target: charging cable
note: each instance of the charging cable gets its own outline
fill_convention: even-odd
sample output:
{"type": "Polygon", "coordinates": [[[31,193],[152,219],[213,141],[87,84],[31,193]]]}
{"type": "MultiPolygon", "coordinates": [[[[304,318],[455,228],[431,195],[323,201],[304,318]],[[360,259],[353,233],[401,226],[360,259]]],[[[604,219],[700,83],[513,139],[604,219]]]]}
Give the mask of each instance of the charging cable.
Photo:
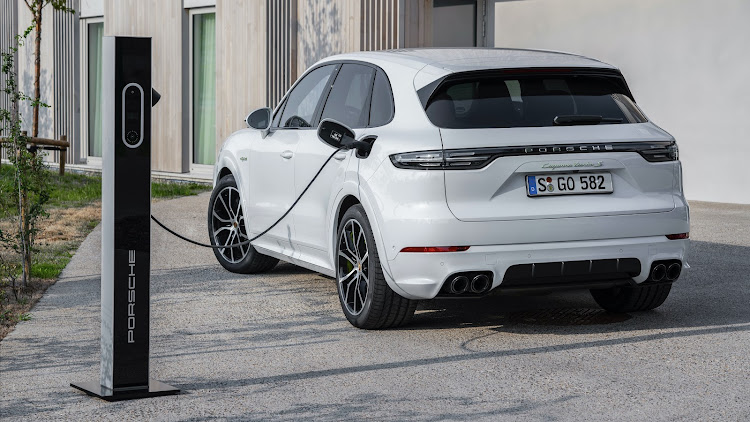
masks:
{"type": "Polygon", "coordinates": [[[272,229],[288,215],[297,204],[320,174],[327,164],[335,154],[339,152],[342,148],[338,148],[329,156],[308,184],[285,213],[269,227],[259,234],[249,240],[229,245],[214,245],[201,243],[188,238],[177,233],[163,224],[155,217],[151,215],[152,220],[169,233],[181,239],[198,246],[209,248],[220,249],[233,248],[249,244],[267,233],[272,229]]]}

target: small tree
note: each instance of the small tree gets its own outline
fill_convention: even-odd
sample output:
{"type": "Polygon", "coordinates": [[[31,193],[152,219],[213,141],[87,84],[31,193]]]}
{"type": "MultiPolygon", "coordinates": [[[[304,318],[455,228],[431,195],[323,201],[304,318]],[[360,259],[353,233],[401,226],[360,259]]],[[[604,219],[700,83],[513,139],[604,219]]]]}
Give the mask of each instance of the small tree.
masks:
{"type": "Polygon", "coordinates": [[[26,288],[30,279],[34,238],[37,232],[36,225],[38,219],[47,215],[44,206],[49,199],[48,184],[49,175],[43,160],[34,150],[27,149],[27,139],[21,132],[21,121],[19,115],[20,104],[27,101],[33,109],[32,126],[32,137],[37,137],[39,128],[39,107],[49,107],[41,101],[40,87],[42,22],[44,8],[50,4],[54,10],[73,13],[74,11],[66,6],[66,0],[23,0],[32,16],[32,22],[23,35],[16,37],[16,45],[2,55],[2,68],[7,80],[4,90],[11,100],[12,110],[0,110],[3,130],[10,141],[6,143],[9,159],[15,167],[14,187],[17,193],[18,219],[18,233],[15,237],[17,241],[12,243],[13,249],[20,253],[22,258],[22,288],[26,288]],[[17,74],[14,61],[14,54],[33,30],[35,34],[34,54],[35,62],[34,85],[34,95],[32,99],[19,91],[17,84],[17,74]]]}
{"type": "MultiPolygon", "coordinates": [[[[21,133],[21,120],[18,112],[22,103],[27,102],[33,107],[48,107],[47,105],[27,96],[18,89],[14,55],[33,28],[31,25],[23,34],[16,36],[16,44],[7,52],[2,53],[2,71],[5,75],[6,83],[2,90],[10,98],[11,109],[0,109],[0,136],[5,137],[4,148],[6,149],[8,158],[14,169],[14,178],[12,186],[13,203],[18,213],[18,230],[14,236],[0,231],[0,242],[18,253],[22,260],[22,271],[21,286],[17,286],[15,275],[11,275],[14,293],[17,298],[18,290],[27,288],[31,272],[31,260],[35,236],[37,232],[36,224],[38,219],[47,215],[44,206],[49,198],[49,175],[42,157],[27,147],[27,138],[21,133]]],[[[3,265],[6,269],[11,267],[3,265]]]]}
{"type": "Polygon", "coordinates": [[[54,10],[73,13],[75,11],[66,6],[66,0],[23,0],[32,15],[32,26],[34,27],[35,35],[34,53],[35,61],[34,86],[34,96],[32,126],[32,137],[38,137],[39,113],[39,108],[41,99],[40,86],[41,60],[40,51],[41,47],[43,10],[47,5],[51,5],[54,10]]]}

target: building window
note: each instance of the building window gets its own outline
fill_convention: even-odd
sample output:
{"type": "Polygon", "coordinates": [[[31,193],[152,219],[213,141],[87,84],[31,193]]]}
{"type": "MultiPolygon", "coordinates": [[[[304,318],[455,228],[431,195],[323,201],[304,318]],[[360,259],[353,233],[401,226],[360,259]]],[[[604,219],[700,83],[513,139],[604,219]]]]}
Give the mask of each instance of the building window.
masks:
{"type": "Polygon", "coordinates": [[[434,0],[433,7],[433,46],[438,47],[472,47],[477,46],[477,0],[434,0]]]}
{"type": "Polygon", "coordinates": [[[200,165],[213,165],[216,157],[216,99],[215,90],[216,74],[215,70],[216,50],[215,38],[216,34],[216,20],[215,13],[192,13],[192,163],[200,165]]]}
{"type": "Polygon", "coordinates": [[[95,22],[87,25],[87,73],[88,77],[87,86],[87,97],[88,113],[87,122],[88,156],[97,157],[102,157],[102,52],[103,22],[95,22]]]}

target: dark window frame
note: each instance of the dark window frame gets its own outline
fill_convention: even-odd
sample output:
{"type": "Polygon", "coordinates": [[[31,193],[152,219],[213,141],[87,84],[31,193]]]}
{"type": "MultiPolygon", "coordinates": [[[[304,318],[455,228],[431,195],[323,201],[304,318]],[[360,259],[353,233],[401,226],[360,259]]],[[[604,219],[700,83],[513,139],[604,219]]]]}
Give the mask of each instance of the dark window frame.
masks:
{"type": "Polygon", "coordinates": [[[336,68],[332,74],[327,85],[324,89],[318,104],[311,123],[311,127],[301,128],[286,128],[272,125],[271,130],[304,130],[317,129],[320,122],[320,116],[330,93],[331,88],[343,65],[349,63],[367,66],[375,69],[376,73],[373,79],[373,84],[370,88],[368,104],[368,124],[365,128],[380,127],[390,124],[396,116],[396,105],[391,82],[386,71],[372,63],[356,60],[335,60],[337,61],[326,62],[309,69],[289,88],[279,103],[279,105],[273,115],[272,123],[276,120],[277,114],[283,115],[289,95],[296,87],[308,74],[321,67],[335,64],[336,68]],[[390,91],[390,97],[393,109],[393,112],[390,119],[382,125],[376,126],[370,126],[369,112],[371,111],[371,107],[372,91],[374,86],[374,82],[377,76],[377,72],[381,72],[384,75],[390,91]]]}
{"type": "MultiPolygon", "coordinates": [[[[289,89],[281,101],[279,106],[273,117],[271,130],[317,130],[318,123],[317,120],[322,104],[324,104],[323,98],[328,96],[331,86],[341,67],[338,63],[334,62],[330,63],[325,63],[310,69],[296,81],[294,85],[289,89]],[[313,113],[313,116],[310,123],[310,127],[292,127],[272,126],[275,121],[278,113],[280,113],[280,117],[282,117],[288,103],[288,99],[290,94],[298,85],[305,78],[311,73],[320,68],[333,65],[335,66],[323,90],[313,113]]],[[[279,119],[279,124],[283,123],[279,119]]]]}
{"type": "Polygon", "coordinates": [[[367,108],[367,123],[362,127],[351,127],[351,129],[358,129],[369,128],[369,117],[371,109],[371,103],[375,78],[376,78],[378,70],[375,66],[368,66],[363,63],[352,63],[342,63],[338,71],[334,80],[329,89],[325,100],[320,109],[320,113],[317,117],[316,126],[320,124],[320,120],[322,120],[322,114],[327,104],[337,79],[346,65],[357,65],[367,67],[373,69],[373,75],[363,106],[367,108]]]}

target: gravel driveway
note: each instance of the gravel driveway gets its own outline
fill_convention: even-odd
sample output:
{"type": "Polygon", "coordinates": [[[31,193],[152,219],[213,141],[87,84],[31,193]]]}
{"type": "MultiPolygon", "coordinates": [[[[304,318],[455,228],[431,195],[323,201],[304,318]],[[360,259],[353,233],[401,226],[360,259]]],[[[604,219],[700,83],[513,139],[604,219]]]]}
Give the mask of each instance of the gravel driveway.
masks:
{"type": "MultiPolygon", "coordinates": [[[[529,297],[496,296],[474,301],[433,301],[422,303],[412,323],[403,329],[373,332],[352,328],[341,314],[333,280],[285,263],[266,276],[235,275],[223,270],[209,251],[178,241],[154,225],[152,265],[151,376],[182,389],[181,395],[109,404],[68,387],[70,382],[97,379],[99,372],[99,297],[100,229],[87,238],[58,281],[32,311],[32,321],[22,322],[0,345],[0,417],[11,420],[34,419],[116,420],[137,419],[339,420],[346,419],[401,420],[749,420],[750,412],[750,206],[692,203],[691,271],[675,285],[666,303],[655,311],[630,315],[610,315],[599,311],[586,292],[529,297]]],[[[206,240],[205,215],[209,194],[154,203],[153,211],[163,222],[196,239],[206,240]]]]}

